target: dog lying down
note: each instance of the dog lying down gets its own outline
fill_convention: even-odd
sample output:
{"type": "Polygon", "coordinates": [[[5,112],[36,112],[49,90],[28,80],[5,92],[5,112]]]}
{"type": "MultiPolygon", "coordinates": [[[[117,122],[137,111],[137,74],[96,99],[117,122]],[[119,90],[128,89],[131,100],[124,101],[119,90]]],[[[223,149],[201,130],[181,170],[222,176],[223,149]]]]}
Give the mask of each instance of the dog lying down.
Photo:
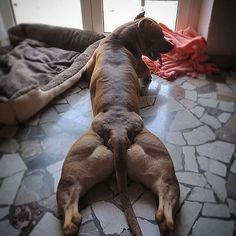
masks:
{"type": "Polygon", "coordinates": [[[161,59],[161,54],[169,52],[174,46],[166,40],[160,27],[154,20],[144,17],[144,13],[140,13],[132,22],[126,23],[115,30],[101,42],[87,66],[87,75],[91,77],[90,90],[94,119],[89,130],[73,144],[64,162],[57,192],[57,199],[59,210],[63,217],[64,224],[63,229],[64,235],[77,235],[82,218],[79,212],[79,199],[95,184],[102,181],[115,172],[117,183],[124,212],[132,234],[138,236],[142,234],[127,194],[127,175],[133,180],[141,183],[150,188],[158,198],[159,204],[155,216],[162,236],[169,236],[174,235],[174,224],[173,217],[178,207],[179,197],[179,186],[170,156],[160,139],[144,128],[144,124],[139,114],[139,107],[140,89],[138,78],[150,79],[151,76],[146,66],[142,61],[141,56],[145,55],[154,60],[161,59]]]}

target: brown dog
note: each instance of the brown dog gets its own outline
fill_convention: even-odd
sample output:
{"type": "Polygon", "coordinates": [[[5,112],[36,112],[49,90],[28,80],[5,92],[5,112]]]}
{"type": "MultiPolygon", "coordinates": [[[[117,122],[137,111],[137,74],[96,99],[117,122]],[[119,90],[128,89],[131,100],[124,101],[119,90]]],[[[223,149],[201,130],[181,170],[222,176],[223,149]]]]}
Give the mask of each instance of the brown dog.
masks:
{"type": "Polygon", "coordinates": [[[91,76],[90,90],[93,112],[95,117],[91,125],[91,129],[74,144],[67,156],[63,166],[61,179],[59,183],[57,195],[58,205],[64,219],[64,235],[77,235],[81,219],[78,208],[79,199],[90,187],[111,175],[114,167],[123,208],[131,231],[133,235],[142,235],[131,205],[127,196],[127,175],[132,179],[140,182],[151,189],[158,196],[159,206],[155,216],[160,228],[162,236],[174,234],[174,228],[173,215],[178,207],[179,195],[179,186],[175,174],[173,165],[167,150],[158,138],[144,128],[143,122],[139,115],[139,103],[140,89],[138,78],[141,72],[138,67],[142,66],[142,76],[150,79],[150,73],[142,61],[140,56],[145,55],[154,60],[160,59],[160,53],[166,53],[173,48],[172,44],[165,39],[160,27],[156,22],[149,18],[145,18],[143,13],[136,17],[134,21],[121,26],[101,42],[93,57],[88,65],[88,72],[91,76]]]}

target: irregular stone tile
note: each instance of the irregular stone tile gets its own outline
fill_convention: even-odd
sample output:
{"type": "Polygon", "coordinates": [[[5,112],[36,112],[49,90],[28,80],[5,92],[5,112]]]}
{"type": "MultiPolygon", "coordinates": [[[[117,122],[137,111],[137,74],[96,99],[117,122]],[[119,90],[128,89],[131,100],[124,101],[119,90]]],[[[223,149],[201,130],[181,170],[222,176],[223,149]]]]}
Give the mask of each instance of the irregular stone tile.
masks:
{"type": "Polygon", "coordinates": [[[229,172],[228,180],[226,184],[228,192],[228,194],[229,196],[235,198],[236,200],[236,187],[235,189],[236,183],[236,174],[230,173],[229,172]]]}
{"type": "Polygon", "coordinates": [[[64,161],[65,160],[61,160],[61,161],[56,162],[46,167],[47,170],[52,174],[55,172],[60,171],[62,168],[64,161]]]}
{"type": "Polygon", "coordinates": [[[197,88],[203,87],[204,86],[210,83],[207,81],[206,82],[205,75],[203,74],[199,75],[198,75],[197,79],[194,78],[194,79],[191,78],[188,82],[193,85],[197,88]]]}
{"type": "Polygon", "coordinates": [[[9,214],[9,207],[1,207],[0,210],[0,220],[9,214]]]}
{"type": "Polygon", "coordinates": [[[88,110],[88,109],[91,110],[91,106],[90,95],[88,91],[89,90],[82,90],[80,93],[71,95],[72,96],[68,96],[66,99],[71,106],[75,108],[82,108],[88,110]]]}
{"type": "MultiPolygon", "coordinates": [[[[172,97],[168,97],[168,99],[169,100],[165,101],[165,104],[159,108],[162,112],[173,112],[180,111],[185,109],[180,103],[173,98],[172,97]]],[[[159,100],[160,98],[157,99],[157,104],[161,103],[160,102],[159,100]]]]}
{"type": "Polygon", "coordinates": [[[20,232],[20,231],[17,230],[11,226],[8,219],[7,220],[1,221],[0,224],[0,229],[1,235],[6,236],[4,235],[9,236],[18,236],[20,232]]]}
{"type": "Polygon", "coordinates": [[[196,89],[199,95],[200,94],[204,94],[208,93],[215,92],[216,88],[216,87],[215,83],[209,83],[201,87],[196,89]]]}
{"type": "MultiPolygon", "coordinates": [[[[55,105],[58,104],[66,104],[67,102],[68,101],[64,98],[60,96],[57,96],[56,98],[52,100],[51,104],[55,105]]],[[[63,95],[65,96],[69,90],[66,91],[66,93],[65,91],[63,95]]]]}
{"type": "Polygon", "coordinates": [[[185,145],[186,143],[186,141],[185,141],[181,132],[166,132],[166,141],[169,143],[177,145],[185,145]]]}
{"type": "Polygon", "coordinates": [[[228,218],[230,217],[230,213],[228,208],[226,204],[219,204],[209,203],[205,203],[203,209],[202,214],[205,216],[215,217],[228,218]]]}
{"type": "Polygon", "coordinates": [[[19,148],[19,145],[15,139],[2,139],[0,143],[0,152],[9,153],[16,153],[19,148]]]}
{"type": "Polygon", "coordinates": [[[74,142],[76,139],[76,138],[72,136],[65,133],[61,133],[63,134],[59,134],[52,137],[45,138],[41,143],[42,147],[46,153],[53,156],[58,155],[62,156],[66,156],[71,146],[74,142]]]}
{"type": "Polygon", "coordinates": [[[183,88],[187,90],[194,90],[196,87],[187,81],[188,82],[184,82],[181,86],[183,88]]]}
{"type": "Polygon", "coordinates": [[[64,161],[64,160],[60,161],[59,161],[53,164],[46,167],[46,169],[50,172],[53,177],[54,181],[54,192],[58,191],[57,190],[57,186],[58,188],[59,181],[61,177],[61,172],[64,161]]]}
{"type": "Polygon", "coordinates": [[[192,235],[195,236],[211,235],[218,236],[231,236],[233,235],[234,225],[234,221],[225,221],[216,219],[204,218],[200,217],[196,222],[193,227],[192,231],[192,235]]]}
{"type": "Polygon", "coordinates": [[[171,82],[173,85],[179,85],[183,84],[186,80],[189,80],[189,77],[187,76],[179,76],[179,77],[175,79],[175,80],[171,82]]]}
{"type": "Polygon", "coordinates": [[[188,200],[192,201],[207,202],[216,202],[213,192],[211,189],[202,188],[198,187],[194,187],[189,197],[188,196],[188,200]]]}
{"type": "Polygon", "coordinates": [[[209,184],[210,184],[213,190],[216,194],[219,199],[223,202],[224,202],[227,196],[226,187],[226,183],[225,179],[224,179],[220,177],[210,173],[211,172],[206,172],[205,175],[209,184]]]}
{"type": "Polygon", "coordinates": [[[219,160],[226,163],[229,163],[233,154],[235,149],[235,145],[228,143],[220,141],[215,141],[213,142],[204,144],[196,147],[197,151],[200,155],[206,156],[216,160],[219,160]]]}
{"type": "Polygon", "coordinates": [[[229,198],[227,200],[229,207],[230,213],[236,215],[236,200],[229,198]]]}
{"type": "Polygon", "coordinates": [[[217,120],[218,119],[206,113],[200,118],[200,122],[201,121],[206,124],[210,126],[215,129],[219,128],[221,127],[221,123],[217,120]]]}
{"type": "Polygon", "coordinates": [[[49,209],[57,216],[58,216],[58,207],[56,199],[56,194],[53,194],[53,195],[38,202],[40,205],[41,206],[42,206],[49,209]]]}
{"type": "Polygon", "coordinates": [[[234,160],[233,164],[231,166],[230,171],[235,174],[236,174],[236,160],[234,160]]]}
{"type": "Polygon", "coordinates": [[[24,171],[22,171],[12,176],[5,178],[2,183],[0,189],[0,205],[11,205],[13,202],[15,198],[16,194],[21,182],[22,178],[24,174],[24,171]]]}
{"type": "Polygon", "coordinates": [[[35,171],[28,172],[25,176],[18,191],[15,202],[16,205],[24,204],[32,202],[39,201],[52,195],[54,191],[53,186],[53,179],[51,175],[47,172],[43,170],[33,170],[35,171]]]}
{"type": "Polygon", "coordinates": [[[157,209],[156,202],[156,197],[152,192],[148,191],[146,191],[140,198],[140,199],[136,201],[133,205],[133,208],[136,216],[139,217],[144,218],[150,220],[155,220],[155,213],[157,209]]]}
{"type": "Polygon", "coordinates": [[[73,120],[81,114],[81,110],[76,109],[72,107],[70,109],[65,112],[60,114],[60,117],[64,118],[62,119],[64,120],[59,119],[57,122],[58,126],[59,125],[65,121],[66,123],[70,121],[71,120],[73,120]]]}
{"type": "Polygon", "coordinates": [[[119,235],[122,236],[132,236],[132,235],[130,231],[131,230],[125,230],[119,235]]]}
{"type": "Polygon", "coordinates": [[[35,155],[42,153],[42,148],[39,140],[28,140],[30,141],[25,141],[21,142],[20,150],[19,150],[23,158],[26,159],[35,155]]]}
{"type": "Polygon", "coordinates": [[[70,105],[68,104],[59,104],[61,105],[56,105],[54,106],[56,110],[58,113],[62,113],[70,109],[70,105]]]}
{"type": "Polygon", "coordinates": [[[43,137],[45,137],[45,133],[42,128],[41,126],[23,126],[25,127],[21,127],[17,133],[17,135],[16,137],[18,141],[25,141],[39,139],[43,137]]]}
{"type": "Polygon", "coordinates": [[[88,89],[89,85],[89,81],[87,80],[80,80],[79,83],[79,87],[83,90],[79,93],[82,93],[84,91],[88,92],[89,90],[88,89]]]}
{"type": "Polygon", "coordinates": [[[229,121],[228,121],[226,125],[228,128],[235,129],[236,127],[236,113],[234,114],[233,114],[229,121]]]}
{"type": "Polygon", "coordinates": [[[214,174],[219,175],[223,177],[225,177],[226,176],[227,168],[224,164],[218,161],[213,160],[203,156],[198,156],[197,159],[201,169],[207,171],[209,171],[214,174]]]}
{"type": "Polygon", "coordinates": [[[215,133],[218,139],[219,139],[223,141],[234,143],[236,144],[236,135],[235,128],[231,129],[233,128],[227,127],[227,125],[225,126],[220,128],[215,131],[215,133]]]}
{"type": "Polygon", "coordinates": [[[65,132],[76,137],[78,137],[85,133],[88,129],[90,125],[91,122],[90,121],[91,118],[87,114],[85,115],[76,116],[75,120],[67,119],[69,118],[64,118],[62,117],[57,123],[57,124],[63,132],[65,132]]]}
{"type": "Polygon", "coordinates": [[[185,164],[185,170],[188,171],[198,172],[198,166],[196,161],[195,152],[195,148],[190,146],[187,146],[183,147],[184,160],[185,164]]]}
{"type": "Polygon", "coordinates": [[[194,114],[199,118],[202,116],[205,110],[204,108],[199,106],[196,106],[190,110],[193,114],[194,114]]]}
{"type": "Polygon", "coordinates": [[[140,226],[141,230],[143,234],[143,235],[156,236],[161,236],[160,233],[159,228],[158,226],[151,223],[144,219],[138,219],[138,222],[140,226]]]}
{"type": "Polygon", "coordinates": [[[179,205],[181,205],[185,200],[187,196],[191,190],[191,188],[189,188],[181,184],[179,184],[180,188],[180,196],[179,205]]]}
{"type": "Polygon", "coordinates": [[[190,128],[194,128],[201,125],[201,122],[190,113],[189,111],[185,110],[183,111],[181,111],[177,112],[170,126],[170,131],[177,131],[186,129],[190,128]]]}
{"type": "Polygon", "coordinates": [[[231,115],[232,114],[224,112],[222,113],[217,117],[220,122],[225,123],[228,121],[231,115]]]}
{"type": "Polygon", "coordinates": [[[183,164],[182,149],[181,147],[172,145],[170,144],[165,143],[165,147],[166,147],[170,155],[174,165],[174,167],[176,171],[183,170],[183,164]]]}
{"type": "Polygon", "coordinates": [[[182,99],[179,101],[185,108],[190,109],[191,109],[197,105],[198,104],[193,101],[186,99],[182,99]]]}
{"type": "Polygon", "coordinates": [[[57,190],[57,189],[61,176],[61,169],[60,171],[56,171],[52,174],[54,181],[54,194],[57,190]]]}
{"type": "Polygon", "coordinates": [[[21,158],[19,154],[17,153],[15,154],[7,154],[3,155],[1,159],[0,160],[0,178],[6,177],[18,172],[26,170],[27,168],[21,158]]]}
{"type": "Polygon", "coordinates": [[[217,92],[219,95],[223,95],[232,96],[234,95],[233,91],[229,88],[227,84],[223,83],[216,83],[216,86],[217,92]]]}
{"type": "Polygon", "coordinates": [[[139,105],[140,109],[150,106],[153,106],[156,100],[156,95],[154,96],[141,96],[140,99],[139,105]]]}
{"type": "Polygon", "coordinates": [[[61,126],[60,128],[57,124],[58,123],[51,122],[53,123],[45,123],[41,125],[43,130],[44,130],[45,133],[49,136],[56,135],[62,132],[61,126]]]}
{"type": "Polygon", "coordinates": [[[95,224],[93,223],[95,222],[88,222],[88,223],[81,225],[80,230],[78,236],[100,236],[100,234],[95,224]]]}
{"type": "Polygon", "coordinates": [[[211,93],[206,93],[198,94],[198,97],[202,98],[213,99],[217,99],[217,93],[215,92],[209,92],[211,93]]]}
{"type": "Polygon", "coordinates": [[[84,209],[81,211],[80,212],[81,216],[82,214],[82,224],[87,223],[85,222],[93,220],[92,211],[90,206],[88,206],[88,207],[84,209]]]}
{"type": "Polygon", "coordinates": [[[0,128],[0,138],[13,138],[15,135],[18,129],[18,126],[4,126],[0,128]]]}
{"type": "Polygon", "coordinates": [[[186,236],[187,236],[191,229],[193,224],[195,221],[202,207],[202,204],[195,202],[193,202],[185,201],[182,207],[177,215],[176,222],[176,231],[177,235],[186,236]]]}
{"type": "Polygon", "coordinates": [[[198,104],[199,104],[205,107],[209,107],[216,108],[218,104],[218,101],[213,99],[203,98],[199,98],[198,100],[198,104]]]}
{"type": "Polygon", "coordinates": [[[104,200],[108,200],[112,198],[113,196],[112,192],[109,189],[104,183],[98,183],[88,191],[83,199],[86,205],[91,205],[92,203],[104,200]]]}
{"type": "Polygon", "coordinates": [[[185,98],[189,100],[196,101],[197,101],[197,92],[196,91],[192,91],[186,90],[185,93],[185,98]]]}
{"type": "Polygon", "coordinates": [[[116,234],[114,233],[120,234],[124,229],[128,229],[128,226],[123,212],[113,204],[108,202],[102,201],[101,202],[97,202],[92,204],[92,208],[95,214],[95,215],[99,221],[104,233],[107,234],[116,234]]]}
{"type": "MultiPolygon", "coordinates": [[[[132,182],[130,186],[128,188],[128,196],[130,200],[131,203],[133,204],[140,196],[144,191],[144,189],[142,185],[140,184],[138,184],[134,182],[132,182]]],[[[121,205],[120,198],[119,194],[115,199],[115,201],[121,205]]]]}
{"type": "Polygon", "coordinates": [[[205,143],[210,141],[215,140],[216,136],[208,126],[204,125],[196,128],[189,132],[184,132],[183,134],[185,139],[189,145],[197,145],[205,143]]]}
{"type": "Polygon", "coordinates": [[[41,115],[39,123],[41,124],[49,122],[53,122],[57,121],[60,117],[56,111],[52,108],[47,108],[46,111],[45,109],[41,115]]]}
{"type": "Polygon", "coordinates": [[[202,174],[198,173],[188,172],[177,172],[176,174],[177,178],[180,183],[183,183],[195,186],[200,186],[202,187],[206,185],[207,183],[205,178],[202,174]]]}
{"type": "Polygon", "coordinates": [[[158,112],[155,116],[151,117],[144,118],[145,127],[151,132],[160,138],[162,138],[164,137],[166,128],[169,123],[171,119],[170,116],[167,116],[166,113],[160,113],[158,112]],[[157,123],[158,125],[158,126],[156,125],[157,123]]]}
{"type": "MultiPolygon", "coordinates": [[[[67,97],[74,94],[81,92],[82,89],[78,86],[76,86],[78,85],[74,86],[67,90],[63,95],[66,97],[67,97]]],[[[67,102],[64,98],[63,101],[64,102],[66,103],[67,102]]]]}
{"type": "Polygon", "coordinates": [[[223,111],[230,112],[234,112],[234,102],[220,101],[219,105],[219,109],[223,111]]]}
{"type": "Polygon", "coordinates": [[[30,236],[48,235],[53,236],[61,236],[63,235],[62,231],[61,222],[51,214],[52,213],[47,212],[36,226],[30,234],[30,236]]]}
{"type": "Polygon", "coordinates": [[[38,126],[40,118],[40,112],[36,114],[34,116],[25,122],[27,123],[25,124],[32,126],[38,126]]]}

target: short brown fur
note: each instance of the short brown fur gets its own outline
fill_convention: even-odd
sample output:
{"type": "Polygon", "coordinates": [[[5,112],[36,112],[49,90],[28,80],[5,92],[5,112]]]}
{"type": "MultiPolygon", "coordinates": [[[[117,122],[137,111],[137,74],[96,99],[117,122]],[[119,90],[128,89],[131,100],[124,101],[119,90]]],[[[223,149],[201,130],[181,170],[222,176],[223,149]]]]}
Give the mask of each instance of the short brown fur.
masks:
{"type": "Polygon", "coordinates": [[[58,206],[64,220],[63,230],[65,235],[77,235],[81,221],[81,217],[78,207],[79,198],[85,194],[92,186],[110,176],[114,167],[123,208],[132,234],[137,236],[142,234],[127,195],[127,175],[132,179],[141,183],[150,188],[159,199],[159,205],[155,217],[159,225],[162,236],[174,236],[174,225],[173,216],[178,208],[179,196],[179,185],[175,175],[173,164],[168,152],[160,140],[144,127],[143,121],[139,115],[139,107],[140,89],[138,77],[150,79],[150,74],[146,66],[142,61],[141,56],[145,55],[154,60],[160,59],[160,53],[166,53],[173,48],[172,44],[165,39],[159,25],[151,19],[145,18],[142,12],[134,21],[123,25],[117,29],[102,41],[88,64],[87,72],[89,77],[91,76],[90,89],[93,112],[95,116],[89,131],[85,134],[73,145],[66,158],[63,167],[57,193],[58,206]]]}

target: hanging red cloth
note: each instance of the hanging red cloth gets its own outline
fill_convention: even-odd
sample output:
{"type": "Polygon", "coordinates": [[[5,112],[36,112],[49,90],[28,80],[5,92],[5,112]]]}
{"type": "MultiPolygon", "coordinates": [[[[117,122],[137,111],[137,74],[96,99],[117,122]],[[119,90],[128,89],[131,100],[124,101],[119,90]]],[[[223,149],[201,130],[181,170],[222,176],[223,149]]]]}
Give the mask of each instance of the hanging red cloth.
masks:
{"type": "Polygon", "coordinates": [[[162,66],[159,61],[152,61],[147,57],[143,55],[143,60],[149,68],[150,72],[168,80],[174,80],[177,76],[186,74],[187,75],[194,77],[201,73],[209,73],[218,72],[219,70],[215,65],[210,63],[206,63],[207,57],[205,51],[207,44],[205,39],[192,29],[189,27],[184,30],[177,31],[173,31],[163,24],[159,23],[161,27],[166,38],[171,41],[175,45],[174,49],[170,52],[166,54],[162,54],[162,66]]]}

